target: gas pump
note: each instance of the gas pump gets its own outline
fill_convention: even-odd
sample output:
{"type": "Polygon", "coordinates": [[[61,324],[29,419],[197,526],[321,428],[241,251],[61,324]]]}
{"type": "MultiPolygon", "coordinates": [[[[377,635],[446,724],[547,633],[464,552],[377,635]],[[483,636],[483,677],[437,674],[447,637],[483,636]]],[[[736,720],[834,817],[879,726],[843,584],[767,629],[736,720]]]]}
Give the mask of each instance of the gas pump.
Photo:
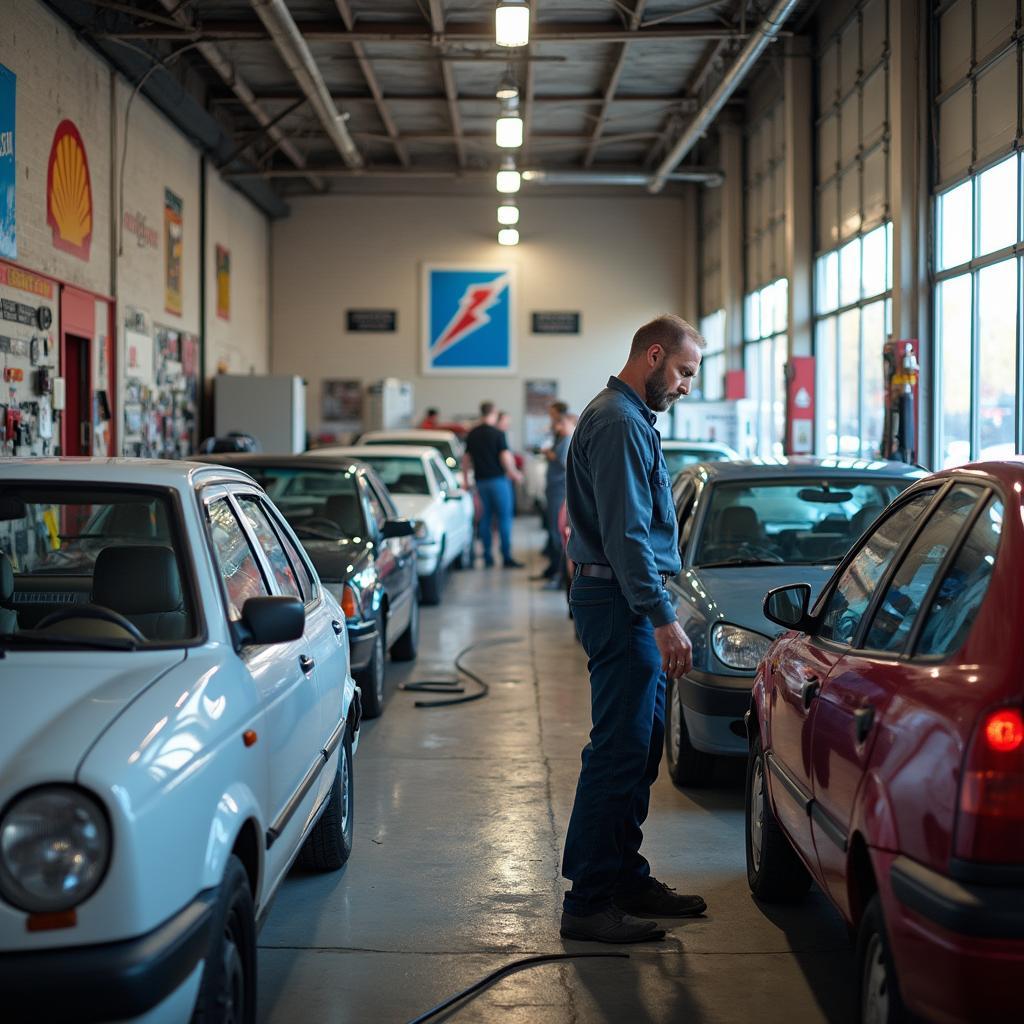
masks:
{"type": "Polygon", "coordinates": [[[883,347],[883,358],[885,393],[884,428],[882,450],[883,458],[910,463],[918,463],[919,383],[920,376],[919,355],[919,341],[915,339],[888,340],[883,347]]]}

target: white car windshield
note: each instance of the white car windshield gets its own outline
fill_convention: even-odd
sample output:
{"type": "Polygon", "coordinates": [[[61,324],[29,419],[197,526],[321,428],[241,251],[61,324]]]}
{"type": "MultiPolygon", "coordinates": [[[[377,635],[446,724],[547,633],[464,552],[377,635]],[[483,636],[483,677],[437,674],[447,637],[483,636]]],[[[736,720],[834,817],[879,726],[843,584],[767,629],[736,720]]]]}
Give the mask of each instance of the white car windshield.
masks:
{"type": "Polygon", "coordinates": [[[366,446],[385,446],[399,444],[415,444],[433,448],[438,451],[449,468],[455,469],[458,465],[455,452],[451,443],[446,440],[425,439],[412,435],[399,438],[368,438],[360,443],[366,446]]]}
{"type": "Polygon", "coordinates": [[[185,641],[197,632],[182,528],[177,509],[166,491],[148,488],[30,485],[0,485],[0,549],[12,572],[4,572],[4,592],[12,582],[11,592],[0,594],[0,644],[46,640],[47,646],[72,643],[82,646],[119,647],[185,641]]]}
{"type": "Polygon", "coordinates": [[[423,463],[419,458],[408,456],[392,456],[360,453],[358,457],[360,461],[365,463],[374,469],[384,484],[393,495],[430,495],[430,490],[423,463]]]}
{"type": "Polygon", "coordinates": [[[809,479],[794,481],[754,481],[713,484],[699,537],[696,538],[694,563],[700,566],[758,564],[821,564],[838,562],[888,503],[912,481],[908,480],[809,479]]]}

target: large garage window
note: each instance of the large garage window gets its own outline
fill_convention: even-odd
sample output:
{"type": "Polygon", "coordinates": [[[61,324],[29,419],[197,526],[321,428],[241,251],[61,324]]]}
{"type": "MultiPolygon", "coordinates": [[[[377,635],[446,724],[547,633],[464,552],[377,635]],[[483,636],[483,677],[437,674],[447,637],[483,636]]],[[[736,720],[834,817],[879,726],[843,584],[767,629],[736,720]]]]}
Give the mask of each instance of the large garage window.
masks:
{"type": "Polygon", "coordinates": [[[744,361],[747,397],[753,400],[755,412],[754,435],[756,452],[760,455],[782,455],[785,429],[784,397],[785,393],[784,369],[787,359],[787,323],[788,281],[782,278],[747,295],[744,304],[744,361]]]}
{"type": "Polygon", "coordinates": [[[699,329],[705,340],[705,347],[698,379],[700,397],[709,401],[724,399],[725,353],[725,328],[726,314],[723,308],[701,319],[699,329]]]}
{"type": "Polygon", "coordinates": [[[877,456],[881,446],[884,413],[883,344],[891,329],[892,233],[890,222],[817,258],[815,266],[815,343],[817,378],[818,448],[826,454],[877,456]]]}
{"type": "Polygon", "coordinates": [[[1005,0],[947,0],[934,6],[937,44],[934,49],[935,135],[933,162],[937,172],[934,209],[935,267],[935,459],[943,467],[974,459],[998,457],[1021,450],[1021,385],[1019,381],[1020,261],[1024,253],[1021,208],[1019,130],[1022,108],[1018,85],[1022,38],[1016,30],[1018,4],[1005,0]]]}

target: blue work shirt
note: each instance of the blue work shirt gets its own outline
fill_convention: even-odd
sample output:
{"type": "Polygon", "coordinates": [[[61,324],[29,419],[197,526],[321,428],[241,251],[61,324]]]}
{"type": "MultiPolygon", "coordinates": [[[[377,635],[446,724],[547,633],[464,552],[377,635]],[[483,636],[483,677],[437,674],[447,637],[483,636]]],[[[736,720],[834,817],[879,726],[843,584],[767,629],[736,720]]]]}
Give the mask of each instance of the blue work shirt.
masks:
{"type": "Polygon", "coordinates": [[[676,620],[674,606],[659,574],[676,575],[681,568],[677,539],[677,526],[669,475],[662,455],[660,433],[655,429],[656,417],[632,388],[613,375],[605,389],[592,400],[580,417],[568,454],[566,498],[571,531],[567,552],[575,564],[596,563],[610,566],[633,613],[647,615],[656,628],[676,620]]]}
{"type": "Polygon", "coordinates": [[[566,464],[571,438],[562,436],[556,439],[552,449],[555,457],[547,463],[546,492],[553,495],[559,495],[564,494],[566,483],[566,464]]]}

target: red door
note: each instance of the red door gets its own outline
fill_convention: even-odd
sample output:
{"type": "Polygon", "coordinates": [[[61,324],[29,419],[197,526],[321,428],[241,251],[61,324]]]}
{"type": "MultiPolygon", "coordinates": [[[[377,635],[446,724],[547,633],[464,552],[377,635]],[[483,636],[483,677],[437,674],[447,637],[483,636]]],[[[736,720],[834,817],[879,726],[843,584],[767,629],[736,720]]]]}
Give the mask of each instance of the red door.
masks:
{"type": "Polygon", "coordinates": [[[94,296],[70,287],[63,287],[61,291],[61,373],[65,382],[65,406],[61,416],[61,452],[66,455],[91,455],[92,408],[91,391],[91,356],[95,327],[96,300],[94,296]]]}

